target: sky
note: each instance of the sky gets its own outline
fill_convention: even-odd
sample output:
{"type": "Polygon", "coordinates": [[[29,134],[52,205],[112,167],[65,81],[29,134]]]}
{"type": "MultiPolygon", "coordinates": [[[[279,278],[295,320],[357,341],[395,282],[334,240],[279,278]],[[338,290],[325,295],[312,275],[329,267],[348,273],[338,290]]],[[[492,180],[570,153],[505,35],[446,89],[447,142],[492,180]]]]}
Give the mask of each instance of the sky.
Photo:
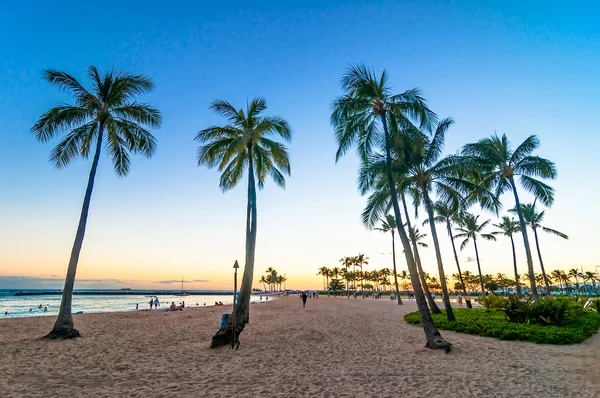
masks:
{"type": "MultiPolygon", "coordinates": [[[[391,238],[363,228],[359,217],[366,200],[356,190],[358,161],[353,152],[335,164],[336,146],[329,120],[332,101],[341,94],[339,79],[351,63],[366,63],[378,72],[387,68],[395,91],[421,87],[431,108],[441,117],[452,116],[456,122],[447,135],[446,153],[455,153],[461,146],[495,133],[506,133],[515,146],[531,134],[539,135],[542,145],[537,154],[555,161],[559,172],[554,206],[546,211],[545,225],[569,234],[569,241],[541,233],[540,240],[546,270],[580,268],[595,272],[600,262],[596,237],[600,214],[593,211],[600,193],[596,174],[600,167],[600,33],[596,20],[600,6],[592,2],[561,2],[395,1],[179,2],[176,7],[161,1],[104,1],[101,5],[64,1],[60,5],[44,2],[12,2],[4,4],[0,19],[0,288],[61,287],[76,229],[91,161],[80,159],[58,171],[48,161],[52,143],[38,143],[29,130],[43,111],[71,98],[40,79],[43,68],[66,70],[86,85],[85,70],[88,65],[149,75],[157,89],[139,99],[161,109],[164,125],[154,133],[160,143],[152,159],[133,157],[129,176],[117,178],[107,157],[101,157],[75,288],[176,288],[182,276],[188,289],[231,289],[233,262],[244,259],[246,182],[224,194],[218,188],[219,171],[197,166],[195,133],[210,125],[224,122],[208,108],[213,99],[224,99],[239,107],[258,95],[267,98],[267,113],[285,117],[294,129],[290,148],[292,172],[285,191],[269,181],[258,195],[258,232],[255,280],[269,266],[288,276],[287,288],[315,288],[322,285],[317,268],[338,266],[340,257],[366,253],[371,268],[391,267],[391,238]]],[[[510,242],[501,238],[496,242],[480,242],[482,272],[511,274],[510,242]]],[[[447,235],[440,229],[441,248],[447,275],[456,272],[447,235]]],[[[421,255],[425,271],[438,274],[431,241],[421,255]]],[[[476,271],[472,246],[458,254],[465,270],[476,271]]],[[[519,267],[526,267],[522,240],[517,242],[519,267]]],[[[513,197],[502,197],[505,208],[514,207],[513,197]]],[[[400,270],[407,269],[400,251],[398,261],[400,270]]],[[[483,212],[481,218],[495,220],[495,215],[483,212]]]]}

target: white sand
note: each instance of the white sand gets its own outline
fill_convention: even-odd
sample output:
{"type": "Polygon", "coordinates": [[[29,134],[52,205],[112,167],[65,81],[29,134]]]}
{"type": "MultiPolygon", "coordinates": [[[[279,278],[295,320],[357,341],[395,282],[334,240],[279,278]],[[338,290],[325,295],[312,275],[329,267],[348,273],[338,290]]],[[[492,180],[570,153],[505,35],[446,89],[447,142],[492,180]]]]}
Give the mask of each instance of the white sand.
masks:
{"type": "Polygon", "coordinates": [[[405,324],[402,319],[404,313],[415,310],[414,302],[399,306],[388,300],[333,298],[310,299],[305,310],[296,296],[252,306],[251,321],[241,337],[241,345],[238,351],[208,348],[211,337],[218,327],[221,313],[231,307],[190,309],[184,312],[117,313],[75,316],[76,327],[80,328],[84,338],[67,341],[41,341],[37,339],[49,331],[55,319],[48,317],[0,320],[0,397],[50,397],[54,396],[105,397],[393,397],[600,397],[600,374],[594,364],[600,357],[600,339],[597,334],[580,345],[570,346],[537,345],[532,343],[503,341],[442,331],[443,336],[455,346],[450,354],[424,348],[424,335],[419,327],[405,324]]]}

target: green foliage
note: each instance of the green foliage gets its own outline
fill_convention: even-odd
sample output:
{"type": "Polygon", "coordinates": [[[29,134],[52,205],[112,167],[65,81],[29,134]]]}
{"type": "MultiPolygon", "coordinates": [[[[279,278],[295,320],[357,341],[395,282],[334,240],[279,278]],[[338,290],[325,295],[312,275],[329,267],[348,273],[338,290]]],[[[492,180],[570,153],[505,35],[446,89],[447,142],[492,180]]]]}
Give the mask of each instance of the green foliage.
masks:
{"type": "Polygon", "coordinates": [[[600,298],[595,298],[597,299],[590,300],[591,306],[591,308],[595,311],[600,314],[600,298]]]}
{"type": "Polygon", "coordinates": [[[547,297],[540,299],[539,303],[535,304],[529,299],[522,299],[511,295],[504,304],[503,309],[509,321],[517,323],[530,323],[544,325],[552,325],[561,326],[572,323],[583,316],[584,312],[584,302],[576,298],[552,297],[547,297]]]}
{"type": "Polygon", "coordinates": [[[506,299],[503,297],[495,294],[491,294],[486,296],[480,296],[478,300],[479,304],[483,306],[487,311],[498,310],[503,309],[506,299]]]}
{"type": "MultiPolygon", "coordinates": [[[[454,310],[456,321],[452,322],[448,321],[445,314],[433,314],[434,323],[439,329],[496,338],[503,340],[519,340],[547,344],[570,344],[579,343],[597,332],[600,327],[600,315],[595,312],[587,312],[575,320],[563,326],[547,326],[531,323],[511,323],[501,311],[488,311],[481,309],[463,309],[459,308],[454,310]]],[[[410,324],[420,324],[420,318],[418,312],[414,312],[405,315],[404,320],[410,324]]]]}
{"type": "Polygon", "coordinates": [[[345,290],[345,287],[342,281],[334,278],[330,281],[329,286],[330,291],[334,292],[343,291],[345,290]]]}

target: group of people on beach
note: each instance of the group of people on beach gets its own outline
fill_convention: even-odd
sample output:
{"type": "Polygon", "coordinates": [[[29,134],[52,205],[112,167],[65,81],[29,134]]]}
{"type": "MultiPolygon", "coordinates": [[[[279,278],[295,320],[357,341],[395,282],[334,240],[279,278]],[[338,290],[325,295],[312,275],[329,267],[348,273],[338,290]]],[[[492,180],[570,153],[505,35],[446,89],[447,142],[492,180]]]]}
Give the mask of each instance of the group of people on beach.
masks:
{"type": "MultiPolygon", "coordinates": [[[[48,312],[48,306],[44,306],[41,304],[40,303],[38,307],[36,307],[40,310],[43,310],[43,312],[48,312]]],[[[12,314],[8,311],[5,311],[4,315],[7,316],[12,314]]],[[[31,313],[33,312],[33,308],[30,308],[28,312],[31,313]]]]}

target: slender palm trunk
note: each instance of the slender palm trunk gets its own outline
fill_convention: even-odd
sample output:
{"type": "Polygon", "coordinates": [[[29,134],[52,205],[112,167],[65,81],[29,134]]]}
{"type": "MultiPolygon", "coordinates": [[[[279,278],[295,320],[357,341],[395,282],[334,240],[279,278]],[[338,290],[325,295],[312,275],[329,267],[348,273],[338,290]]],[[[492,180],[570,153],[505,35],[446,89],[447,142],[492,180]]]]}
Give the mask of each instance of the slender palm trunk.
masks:
{"type": "Polygon", "coordinates": [[[514,241],[512,235],[510,237],[512,249],[515,278],[516,285],[517,295],[521,295],[521,292],[518,273],[517,264],[516,254],[514,241]]]}
{"type": "Polygon", "coordinates": [[[74,243],[72,249],[64,286],[59,313],[52,330],[52,331],[44,337],[54,339],[59,338],[66,339],[80,336],[79,330],[74,329],[74,324],[72,316],[72,299],[78,261],[85,233],[89,208],[91,200],[97,168],[101,151],[104,128],[104,124],[102,121],[99,125],[99,131],[93,160],[89,176],[78,226],[74,243]]]}
{"type": "Polygon", "coordinates": [[[249,321],[250,297],[251,299],[256,239],[257,219],[256,190],[254,172],[252,144],[248,144],[248,196],[246,228],[246,260],[242,282],[238,299],[235,310],[236,316],[235,335],[234,337],[233,320],[231,316],[227,323],[212,337],[211,348],[215,348],[231,344],[232,340],[239,343],[239,335],[249,321]]]}
{"type": "Polygon", "coordinates": [[[480,263],[478,252],[478,248],[477,246],[476,239],[474,236],[473,240],[475,248],[476,257],[479,275],[482,293],[483,294],[485,295],[485,290],[480,263]]]}
{"type": "Polygon", "coordinates": [[[387,124],[386,115],[382,113],[381,118],[385,136],[386,158],[386,168],[388,183],[399,235],[403,246],[406,259],[421,321],[424,331],[426,339],[426,346],[432,348],[442,348],[448,353],[451,349],[451,344],[445,341],[435,326],[432,316],[427,307],[427,303],[419,280],[418,273],[408,237],[404,229],[392,172],[392,164],[390,144],[390,139],[387,124]]]}
{"type": "Polygon", "coordinates": [[[413,234],[413,231],[407,207],[404,193],[402,191],[400,194],[404,210],[407,220],[407,225],[410,235],[411,233],[412,248],[414,253],[416,264],[420,279],[427,303],[432,313],[440,315],[441,311],[433,299],[429,290],[427,282],[425,278],[425,274],[423,270],[418,248],[415,237],[413,234]]]}
{"type": "Polygon", "coordinates": [[[451,240],[454,256],[456,263],[458,271],[459,278],[463,289],[463,292],[465,296],[465,300],[467,308],[472,308],[471,300],[468,295],[461,270],[460,265],[455,246],[454,239],[451,226],[449,221],[445,224],[447,225],[447,229],[449,236],[451,240]]]}
{"type": "Polygon", "coordinates": [[[521,230],[524,242],[527,261],[531,290],[532,297],[534,302],[537,303],[539,302],[538,295],[536,284],[532,258],[530,246],[527,234],[527,225],[524,220],[522,212],[520,207],[520,203],[517,191],[515,182],[513,177],[510,178],[510,183],[514,194],[517,212],[519,218],[521,230]]]}
{"type": "Polygon", "coordinates": [[[448,321],[454,321],[455,319],[449,297],[444,269],[440,251],[432,205],[428,193],[426,189],[422,189],[423,194],[425,201],[425,206],[428,214],[430,227],[434,244],[435,251],[439,274],[441,287],[443,296],[443,300],[447,315],[448,321]]]}
{"type": "Polygon", "coordinates": [[[398,283],[397,272],[396,262],[395,247],[395,236],[393,228],[391,231],[392,233],[392,245],[393,253],[392,251],[393,257],[393,267],[395,286],[398,305],[403,305],[400,295],[398,283]]]}
{"type": "Polygon", "coordinates": [[[327,284],[327,296],[329,296],[329,281],[328,277],[329,278],[327,274],[326,278],[327,284]]]}
{"type": "Polygon", "coordinates": [[[545,271],[544,265],[539,244],[538,236],[536,228],[532,228],[534,234],[537,252],[540,263],[542,274],[543,276],[546,289],[548,295],[551,295],[549,283],[547,275],[545,271]]]}

